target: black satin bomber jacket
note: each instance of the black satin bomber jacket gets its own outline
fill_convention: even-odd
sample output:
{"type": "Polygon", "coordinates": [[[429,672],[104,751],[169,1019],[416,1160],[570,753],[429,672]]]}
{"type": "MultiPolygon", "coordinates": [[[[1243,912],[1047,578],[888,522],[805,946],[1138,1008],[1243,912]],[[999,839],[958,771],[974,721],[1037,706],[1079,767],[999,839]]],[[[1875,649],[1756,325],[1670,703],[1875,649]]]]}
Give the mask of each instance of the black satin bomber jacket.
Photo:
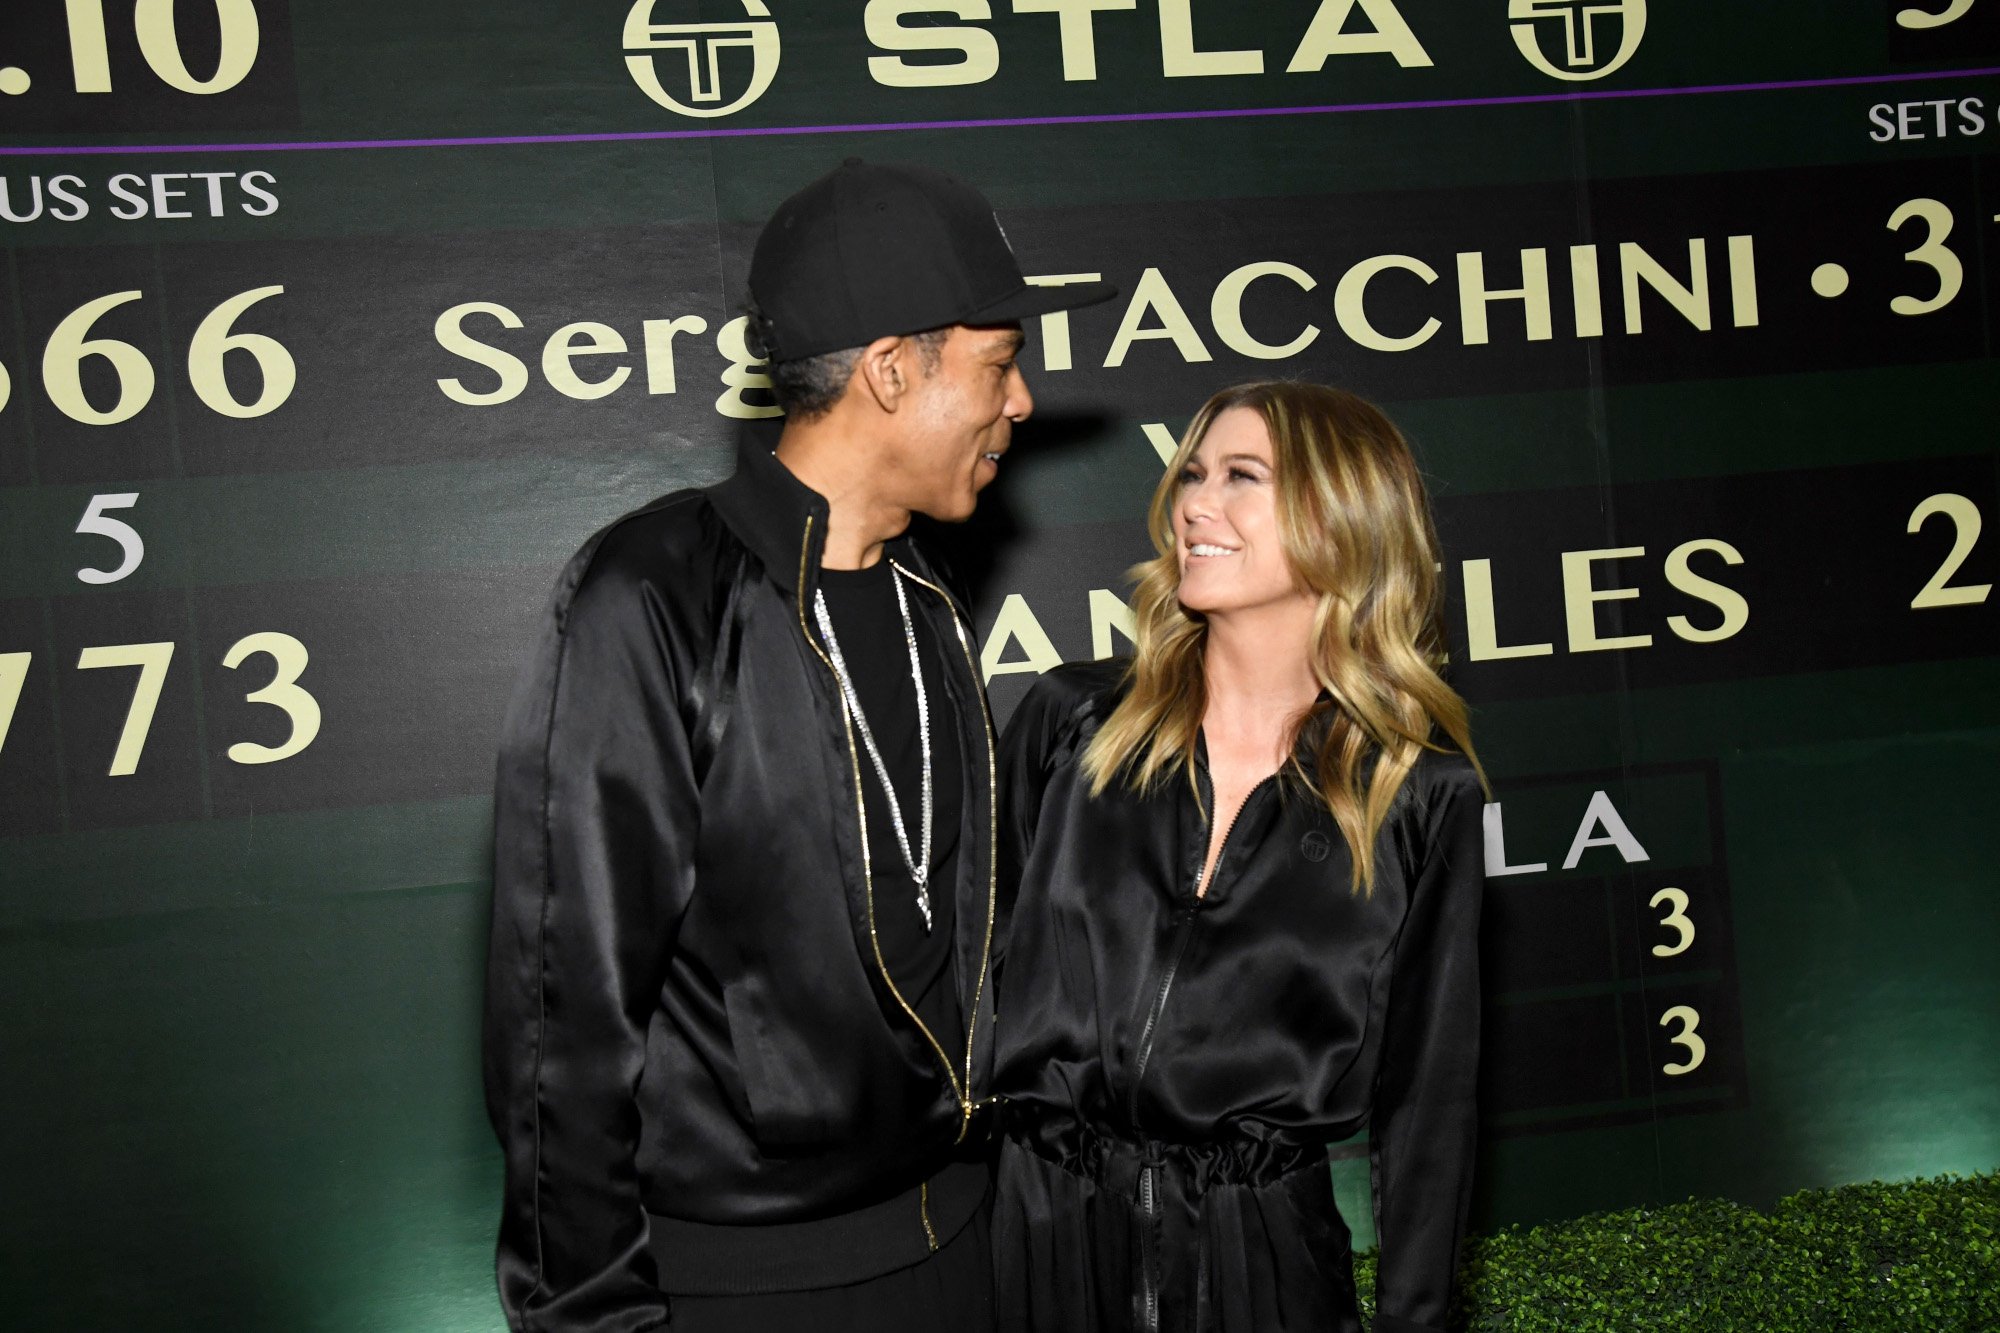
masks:
{"type": "Polygon", "coordinates": [[[916,1260],[970,1217],[985,1189],[985,1166],[952,1161],[987,1093],[992,1054],[994,746],[962,604],[910,539],[892,540],[886,553],[918,582],[909,601],[947,651],[947,691],[966,760],[954,964],[969,1031],[929,1033],[888,980],[873,933],[871,881],[859,813],[861,760],[809,613],[826,530],[827,505],[763,448],[748,442],[729,481],[667,496],[596,533],[561,574],[538,646],[506,714],[496,785],[495,880],[485,1016],[484,1072],[488,1109],[506,1158],[498,1272],[503,1307],[517,1330],[648,1329],[668,1322],[667,1290],[767,1290],[830,1284],[869,1273],[801,1275],[837,1251],[858,1212],[912,1251],[877,1270],[916,1260]],[[775,1237],[774,1272],[751,1272],[702,1248],[715,1239],[775,1237]],[[658,1271],[685,1252],[685,1271],[658,1271]]]}

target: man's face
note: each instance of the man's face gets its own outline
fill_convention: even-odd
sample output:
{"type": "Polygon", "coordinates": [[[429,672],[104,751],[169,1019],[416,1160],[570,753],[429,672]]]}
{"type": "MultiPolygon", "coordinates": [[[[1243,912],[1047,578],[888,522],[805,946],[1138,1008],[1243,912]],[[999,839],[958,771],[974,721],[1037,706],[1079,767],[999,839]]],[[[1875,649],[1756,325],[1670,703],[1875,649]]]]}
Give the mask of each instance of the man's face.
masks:
{"type": "Polygon", "coordinates": [[[978,492],[996,477],[1000,458],[1009,449],[1012,426],[1030,415],[1034,402],[1017,363],[1024,339],[1018,323],[998,326],[952,326],[941,348],[937,366],[926,374],[914,339],[908,344],[914,373],[899,424],[899,490],[907,507],[941,520],[962,521],[973,514],[978,492]]]}

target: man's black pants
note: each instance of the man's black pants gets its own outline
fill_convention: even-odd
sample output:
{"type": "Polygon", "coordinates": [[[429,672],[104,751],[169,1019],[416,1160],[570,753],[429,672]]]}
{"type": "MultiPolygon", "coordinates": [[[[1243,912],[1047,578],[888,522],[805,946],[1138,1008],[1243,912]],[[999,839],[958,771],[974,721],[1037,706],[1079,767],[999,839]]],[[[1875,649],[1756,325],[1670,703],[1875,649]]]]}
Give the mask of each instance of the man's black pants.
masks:
{"type": "Polygon", "coordinates": [[[935,1253],[916,1265],[847,1285],[790,1292],[725,1296],[671,1296],[672,1333],[887,1333],[990,1333],[995,1323],[990,1247],[989,1209],[981,1207],[964,1227],[935,1253]]]}

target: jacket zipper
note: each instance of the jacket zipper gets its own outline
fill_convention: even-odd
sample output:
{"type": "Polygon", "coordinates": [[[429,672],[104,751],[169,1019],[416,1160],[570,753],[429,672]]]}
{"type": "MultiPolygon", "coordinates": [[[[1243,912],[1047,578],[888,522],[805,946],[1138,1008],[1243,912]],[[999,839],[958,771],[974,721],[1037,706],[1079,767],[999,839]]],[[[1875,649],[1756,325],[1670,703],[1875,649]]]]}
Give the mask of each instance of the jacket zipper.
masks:
{"type": "MultiPolygon", "coordinates": [[[[892,996],[939,1058],[952,1092],[962,1111],[958,1142],[965,1141],[976,1105],[971,1099],[971,1036],[976,1027],[979,992],[975,993],[968,1035],[965,1083],[961,1084],[948,1054],[896,985],[888,970],[877,932],[872,879],[872,853],[868,838],[862,777],[852,721],[844,707],[841,711],[846,736],[856,807],[868,928],[878,970],[892,996]]],[[[991,781],[995,763],[990,719],[980,699],[987,733],[989,779],[989,884],[986,955],[982,962],[979,985],[983,992],[997,904],[997,867],[994,861],[997,841],[997,794],[991,781]]],[[[799,626],[814,654],[837,680],[832,663],[808,628],[804,599],[814,516],[808,515],[801,545],[796,601],[799,626]]],[[[928,1241],[934,1250],[937,1246],[928,1220],[927,1197],[919,1201],[928,1241]]],[[[970,667],[970,651],[955,609],[950,610],[970,667]]],[[[938,593],[936,586],[911,574],[912,579],[938,593]]]]}
{"type": "Polygon", "coordinates": [[[974,1038],[976,1033],[978,1011],[988,975],[997,909],[997,772],[996,745],[989,707],[983,689],[978,687],[979,671],[971,651],[969,631],[949,596],[933,584],[892,560],[893,566],[915,582],[935,593],[944,603],[951,616],[980,708],[987,760],[989,805],[987,919],[979,972],[969,1009],[963,1089],[960,1142],[969,1130],[972,1114],[983,1102],[972,1100],[974,1038]]]}

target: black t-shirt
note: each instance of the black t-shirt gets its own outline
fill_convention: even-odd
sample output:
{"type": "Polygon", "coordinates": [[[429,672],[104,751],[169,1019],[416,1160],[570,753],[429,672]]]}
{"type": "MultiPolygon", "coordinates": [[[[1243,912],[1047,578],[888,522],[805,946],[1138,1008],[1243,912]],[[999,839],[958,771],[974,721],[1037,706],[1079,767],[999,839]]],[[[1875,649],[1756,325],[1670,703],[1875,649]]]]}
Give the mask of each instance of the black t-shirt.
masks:
{"type": "Polygon", "coordinates": [[[876,931],[890,977],[954,1062],[963,1058],[965,1036],[952,961],[964,775],[958,716],[946,692],[942,652],[955,650],[937,641],[923,617],[920,599],[934,594],[906,583],[929,708],[933,806],[929,891],[933,920],[927,932],[886,802],[898,800],[913,857],[922,855],[921,750],[916,694],[911,677],[908,645],[888,559],[860,571],[822,569],[820,584],[847,669],[895,791],[887,795],[856,727],[872,864],[876,931]]]}

